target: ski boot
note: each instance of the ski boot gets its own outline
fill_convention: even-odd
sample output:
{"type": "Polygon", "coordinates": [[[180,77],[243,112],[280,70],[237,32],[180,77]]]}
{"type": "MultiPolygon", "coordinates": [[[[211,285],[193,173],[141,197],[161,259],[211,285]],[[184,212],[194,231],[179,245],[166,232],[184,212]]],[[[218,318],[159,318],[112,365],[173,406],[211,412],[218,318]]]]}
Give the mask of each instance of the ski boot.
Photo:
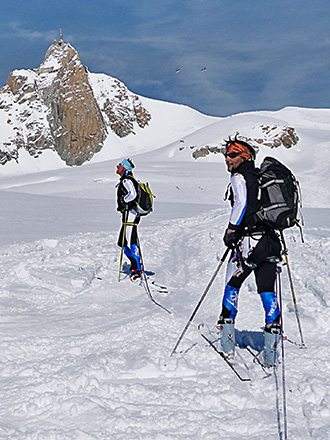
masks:
{"type": "Polygon", "coordinates": [[[235,349],[235,327],[234,320],[229,318],[225,318],[220,320],[217,325],[217,327],[221,333],[221,348],[224,354],[230,359],[234,359],[235,349]]]}
{"type": "Polygon", "coordinates": [[[264,328],[264,348],[262,353],[263,357],[263,362],[265,367],[276,367],[278,363],[279,355],[279,349],[281,334],[281,329],[279,324],[274,324],[268,325],[264,328]]]}
{"type": "Polygon", "coordinates": [[[137,280],[141,279],[141,271],[136,270],[138,269],[133,269],[131,272],[130,279],[132,282],[136,282],[137,280]]]}

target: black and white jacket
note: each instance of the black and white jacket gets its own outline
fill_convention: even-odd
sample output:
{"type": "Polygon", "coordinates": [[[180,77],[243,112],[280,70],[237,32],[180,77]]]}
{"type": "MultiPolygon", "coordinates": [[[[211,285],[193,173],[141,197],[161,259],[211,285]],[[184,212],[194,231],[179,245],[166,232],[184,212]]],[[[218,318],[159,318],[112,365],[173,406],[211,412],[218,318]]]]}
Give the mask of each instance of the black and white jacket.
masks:
{"type": "Polygon", "coordinates": [[[232,207],[232,208],[229,220],[228,228],[233,229],[243,235],[246,230],[254,223],[255,214],[259,207],[260,202],[258,200],[258,172],[253,161],[246,161],[242,163],[232,172],[230,182],[230,193],[229,197],[232,207]]]}

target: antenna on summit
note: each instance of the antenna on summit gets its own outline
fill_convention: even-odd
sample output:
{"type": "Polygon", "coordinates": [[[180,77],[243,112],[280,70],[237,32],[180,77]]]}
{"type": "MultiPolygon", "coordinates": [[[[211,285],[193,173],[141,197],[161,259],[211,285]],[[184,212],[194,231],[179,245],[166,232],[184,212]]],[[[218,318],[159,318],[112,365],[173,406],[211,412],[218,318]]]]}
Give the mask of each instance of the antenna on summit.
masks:
{"type": "Polygon", "coordinates": [[[60,29],[60,42],[64,40],[63,39],[62,29],[60,29]]]}

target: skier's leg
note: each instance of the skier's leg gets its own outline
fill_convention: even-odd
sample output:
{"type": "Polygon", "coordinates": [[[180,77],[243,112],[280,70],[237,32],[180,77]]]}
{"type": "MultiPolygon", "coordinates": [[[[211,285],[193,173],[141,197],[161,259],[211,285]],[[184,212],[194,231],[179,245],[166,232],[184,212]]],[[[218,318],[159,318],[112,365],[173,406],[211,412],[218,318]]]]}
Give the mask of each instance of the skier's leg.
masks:
{"type": "Polygon", "coordinates": [[[276,295],[274,291],[262,292],[260,294],[265,313],[265,326],[269,328],[273,323],[275,323],[279,322],[280,312],[278,301],[276,295]]]}
{"type": "Polygon", "coordinates": [[[264,331],[264,348],[262,353],[264,365],[267,367],[273,367],[277,365],[279,357],[279,352],[281,337],[281,333],[280,324],[273,324],[269,327],[265,326],[264,331]]]}
{"type": "Polygon", "coordinates": [[[124,243],[124,248],[123,246],[124,253],[131,262],[130,271],[137,270],[138,264],[137,259],[135,253],[132,248],[132,239],[134,228],[136,228],[135,224],[137,215],[135,212],[129,211],[127,217],[126,224],[122,226],[119,236],[118,243],[119,246],[122,246],[122,243],[124,243]],[[123,239],[123,235],[125,232],[124,241],[123,239]]]}
{"type": "Polygon", "coordinates": [[[139,273],[141,270],[141,261],[140,252],[139,248],[137,244],[133,244],[131,245],[131,249],[132,257],[133,257],[135,261],[135,265],[133,266],[136,266],[135,271],[136,269],[139,273]]]}
{"type": "Polygon", "coordinates": [[[123,235],[125,231],[126,227],[123,225],[122,225],[120,230],[118,239],[117,244],[120,248],[127,246],[127,242],[126,237],[123,237],[123,235]]]}
{"type": "Polygon", "coordinates": [[[227,281],[224,292],[222,303],[222,310],[216,327],[220,330],[221,338],[221,344],[223,352],[230,356],[234,356],[235,344],[235,320],[238,309],[238,298],[241,285],[251,272],[238,267],[235,252],[227,266],[226,281],[227,281]]]}
{"type": "Polygon", "coordinates": [[[256,279],[259,293],[261,298],[265,313],[264,342],[263,358],[265,366],[269,367],[277,365],[279,353],[278,353],[281,334],[280,314],[280,310],[277,298],[274,289],[276,273],[276,264],[265,262],[256,271],[256,279]]]}
{"type": "Polygon", "coordinates": [[[131,261],[132,257],[133,259],[134,257],[131,250],[128,246],[124,246],[123,251],[124,249],[124,253],[131,261]]]}
{"type": "Polygon", "coordinates": [[[134,219],[134,226],[132,227],[132,231],[130,239],[131,249],[132,255],[135,260],[135,270],[139,272],[141,271],[141,259],[140,250],[138,245],[137,228],[137,224],[138,226],[141,217],[136,215],[134,219]]]}
{"type": "Polygon", "coordinates": [[[234,322],[237,312],[238,297],[239,293],[239,289],[231,286],[228,283],[225,288],[222,305],[222,309],[221,314],[218,321],[217,327],[220,331],[221,337],[221,345],[223,352],[230,356],[234,356],[235,344],[235,326],[234,322]]]}

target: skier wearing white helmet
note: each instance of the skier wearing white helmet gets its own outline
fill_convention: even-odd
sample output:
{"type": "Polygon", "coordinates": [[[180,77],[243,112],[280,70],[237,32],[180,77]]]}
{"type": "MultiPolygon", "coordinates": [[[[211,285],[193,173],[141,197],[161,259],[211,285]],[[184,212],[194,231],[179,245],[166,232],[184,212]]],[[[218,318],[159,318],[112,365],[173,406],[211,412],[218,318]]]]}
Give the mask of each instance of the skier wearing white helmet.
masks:
{"type": "Polygon", "coordinates": [[[125,255],[127,256],[131,263],[130,269],[131,273],[131,278],[133,281],[141,277],[141,260],[137,234],[137,226],[140,221],[140,216],[136,209],[136,204],[138,196],[137,183],[133,176],[132,171],[135,167],[131,159],[127,158],[118,164],[116,173],[121,177],[117,186],[117,211],[122,212],[122,225],[118,240],[118,246],[122,248],[125,255]]]}

